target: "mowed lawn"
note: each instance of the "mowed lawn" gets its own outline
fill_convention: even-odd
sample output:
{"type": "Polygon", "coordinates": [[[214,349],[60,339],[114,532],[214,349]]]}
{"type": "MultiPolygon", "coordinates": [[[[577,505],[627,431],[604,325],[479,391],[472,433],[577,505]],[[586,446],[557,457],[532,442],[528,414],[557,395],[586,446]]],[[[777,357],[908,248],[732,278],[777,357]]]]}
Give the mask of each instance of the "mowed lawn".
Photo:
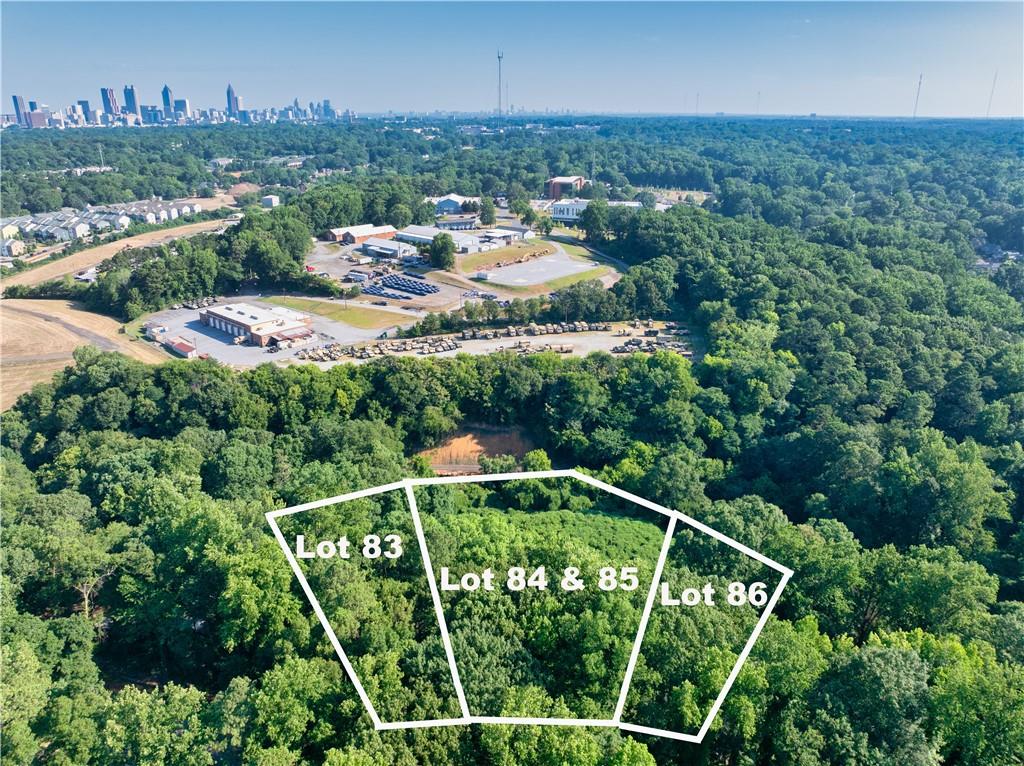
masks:
{"type": "Polygon", "coordinates": [[[315,314],[362,329],[381,329],[399,324],[403,318],[394,312],[382,311],[351,303],[347,306],[342,303],[305,298],[277,296],[261,299],[266,302],[302,312],[315,314]]]}
{"type": "Polygon", "coordinates": [[[609,267],[604,266],[600,266],[577,274],[573,274],[547,281],[543,286],[548,290],[558,290],[584,281],[598,279],[602,277],[610,271],[609,267]]]}

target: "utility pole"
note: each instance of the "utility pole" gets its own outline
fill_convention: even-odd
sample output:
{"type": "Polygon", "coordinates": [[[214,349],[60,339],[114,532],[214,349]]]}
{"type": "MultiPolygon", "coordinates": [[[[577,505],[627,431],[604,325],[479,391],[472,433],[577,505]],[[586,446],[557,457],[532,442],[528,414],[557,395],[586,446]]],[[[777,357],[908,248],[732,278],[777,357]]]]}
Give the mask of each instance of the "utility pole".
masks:
{"type": "Polygon", "coordinates": [[[920,94],[923,80],[923,72],[919,78],[915,99],[913,111],[912,119],[916,119],[920,94]]]}
{"type": "Polygon", "coordinates": [[[497,52],[497,60],[498,68],[497,72],[498,76],[498,84],[497,95],[498,97],[497,116],[500,123],[502,116],[502,68],[503,52],[499,49],[497,52]]]}

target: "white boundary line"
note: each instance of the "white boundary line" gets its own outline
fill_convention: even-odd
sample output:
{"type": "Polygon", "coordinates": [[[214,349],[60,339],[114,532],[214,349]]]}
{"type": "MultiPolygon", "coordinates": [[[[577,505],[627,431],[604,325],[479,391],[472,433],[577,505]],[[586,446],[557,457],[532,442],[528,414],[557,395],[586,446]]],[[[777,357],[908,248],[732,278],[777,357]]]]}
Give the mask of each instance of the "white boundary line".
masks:
{"type": "Polygon", "coordinates": [[[268,512],[265,516],[303,589],[377,730],[392,730],[475,724],[617,727],[622,730],[700,744],[708,732],[726,697],[794,571],[687,515],[660,505],[573,469],[556,470],[442,477],[413,478],[268,512]],[[506,716],[474,716],[470,714],[459,674],[416,503],[413,488],[419,486],[472,483],[547,478],[572,478],[668,517],[669,525],[662,546],[612,719],[537,718],[506,716]],[[463,718],[388,722],[381,721],[276,522],[279,517],[395,490],[404,490],[416,532],[442,639],[463,718]],[[781,573],[782,577],[739,655],[725,683],[697,734],[689,734],[624,722],[621,718],[675,529],[678,520],[781,573]]]}
{"type": "Polygon", "coordinates": [[[627,665],[613,717],[613,721],[620,722],[628,694],[632,678],[639,656],[643,639],[651,613],[675,530],[676,520],[673,516],[669,522],[652,578],[651,584],[639,624],[638,629],[627,665]]]}
{"type": "Polygon", "coordinates": [[[597,727],[614,727],[618,725],[616,721],[608,719],[547,718],[520,717],[508,716],[470,716],[469,722],[475,724],[520,725],[560,726],[597,727]]]}
{"type": "Polygon", "coordinates": [[[404,486],[421,552],[421,558],[428,580],[429,587],[434,606],[442,641],[450,668],[450,672],[464,720],[470,717],[468,706],[458,670],[442,604],[439,594],[417,505],[412,486],[407,481],[404,486]]]}
{"type": "Polygon", "coordinates": [[[266,517],[291,567],[316,614],[343,666],[376,728],[381,725],[380,719],[344,650],[341,646],[330,623],[293,555],[289,546],[274,518],[267,512],[266,517]]]}
{"type": "MultiPolygon", "coordinates": [[[[405,490],[407,502],[415,503],[411,496],[411,489],[405,480],[275,511],[267,512],[265,516],[286,556],[289,563],[363,704],[376,730],[391,730],[460,725],[466,725],[467,708],[460,683],[455,686],[464,717],[456,719],[433,719],[413,721],[383,722],[378,715],[345,651],[342,647],[323,609],[308,583],[276,521],[278,517],[396,490],[405,490]]],[[[440,606],[432,571],[429,567],[429,558],[424,558],[423,562],[436,610],[440,606]]],[[[422,552],[427,551],[414,504],[409,506],[422,552]]],[[[442,633],[448,658],[450,671],[457,674],[451,653],[446,627],[442,633]]]]}
{"type": "Polygon", "coordinates": [[[715,701],[697,736],[701,741],[709,730],[717,714],[748,656],[767,621],[792,573],[784,574],[761,615],[754,629],[740,653],[726,682],[715,701]]]}

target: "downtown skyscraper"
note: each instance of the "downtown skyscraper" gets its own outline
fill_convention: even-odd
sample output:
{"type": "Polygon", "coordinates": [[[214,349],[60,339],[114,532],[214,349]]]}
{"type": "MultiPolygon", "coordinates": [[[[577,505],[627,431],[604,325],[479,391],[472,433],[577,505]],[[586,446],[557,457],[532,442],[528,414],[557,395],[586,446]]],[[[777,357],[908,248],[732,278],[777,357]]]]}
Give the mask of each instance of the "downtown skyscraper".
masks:
{"type": "Polygon", "coordinates": [[[139,116],[141,114],[135,86],[133,85],[125,85],[123,90],[124,94],[124,111],[139,116]]]}
{"type": "Polygon", "coordinates": [[[12,97],[17,124],[22,125],[26,125],[26,118],[27,110],[25,100],[22,96],[16,95],[12,97]]]}
{"type": "Polygon", "coordinates": [[[100,90],[104,113],[111,116],[115,116],[120,114],[120,108],[116,98],[115,92],[113,88],[101,88],[100,90]]]}
{"type": "Polygon", "coordinates": [[[235,92],[232,85],[228,83],[226,94],[226,111],[228,116],[237,117],[242,109],[242,99],[235,92]]]}

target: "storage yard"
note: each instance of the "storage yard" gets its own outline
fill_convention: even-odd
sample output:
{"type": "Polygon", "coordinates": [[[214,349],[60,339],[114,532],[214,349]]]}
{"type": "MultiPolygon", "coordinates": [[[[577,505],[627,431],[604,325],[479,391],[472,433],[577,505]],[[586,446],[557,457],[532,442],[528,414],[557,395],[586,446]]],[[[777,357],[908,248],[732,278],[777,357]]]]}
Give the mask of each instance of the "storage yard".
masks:
{"type": "Polygon", "coordinates": [[[688,339],[689,329],[673,322],[636,322],[629,323],[558,323],[465,330],[461,333],[389,340],[358,344],[333,343],[301,349],[293,356],[296,360],[314,362],[326,367],[339,362],[362,362],[389,356],[429,356],[450,357],[462,352],[475,355],[506,351],[523,355],[551,351],[561,354],[582,356],[599,350],[617,354],[640,352],[649,354],[659,350],[673,351],[689,358],[694,354],[688,339]]]}
{"type": "Polygon", "coordinates": [[[413,324],[419,317],[401,312],[362,308],[350,310],[359,312],[362,327],[331,317],[332,310],[337,308],[336,317],[345,317],[347,308],[339,302],[320,301],[313,299],[274,299],[274,303],[262,300],[260,296],[240,296],[227,301],[207,300],[154,313],[147,318],[146,326],[160,329],[159,337],[180,338],[193,345],[200,356],[207,356],[226,364],[241,367],[250,367],[273,360],[287,360],[310,348],[333,344],[359,344],[377,339],[382,332],[381,326],[389,314],[394,320],[386,325],[393,331],[399,327],[413,324]],[[215,314],[230,306],[237,312],[238,307],[247,307],[260,321],[292,309],[288,314],[279,314],[285,326],[264,330],[257,325],[228,332],[220,328],[224,323],[209,324],[210,310],[215,314]],[[295,310],[310,312],[300,319],[295,310]],[[297,337],[284,338],[282,333],[290,333],[297,337]],[[280,340],[273,335],[282,335],[280,340]]]}

